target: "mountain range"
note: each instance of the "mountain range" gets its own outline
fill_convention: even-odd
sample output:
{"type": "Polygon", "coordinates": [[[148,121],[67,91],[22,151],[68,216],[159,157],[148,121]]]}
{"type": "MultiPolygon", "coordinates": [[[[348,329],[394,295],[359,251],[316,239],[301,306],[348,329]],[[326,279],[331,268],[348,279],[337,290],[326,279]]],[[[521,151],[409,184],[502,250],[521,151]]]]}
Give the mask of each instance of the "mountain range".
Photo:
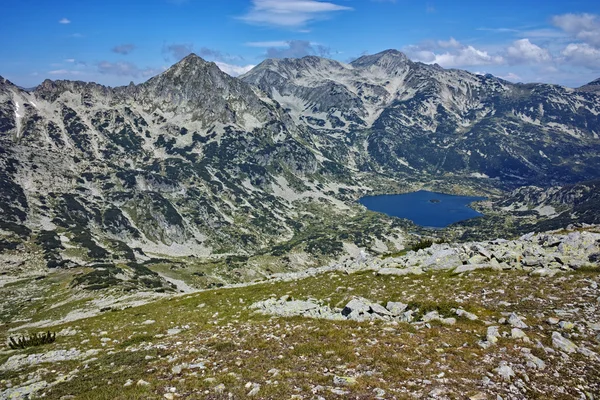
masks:
{"type": "Polygon", "coordinates": [[[484,188],[488,191],[515,189],[524,185],[557,186],[600,178],[600,97],[597,80],[577,90],[551,84],[514,84],[496,77],[414,62],[398,51],[390,50],[345,63],[312,56],[296,59],[268,59],[238,79],[221,72],[216,65],[191,54],[162,73],[141,84],[113,88],[87,82],[47,80],[33,90],[23,90],[0,76],[0,252],[40,249],[40,262],[52,267],[84,265],[96,262],[138,262],[157,257],[227,257],[257,254],[336,254],[349,246],[399,248],[406,229],[401,222],[387,220],[368,233],[352,219],[364,214],[353,201],[369,192],[400,191],[431,181],[452,182],[463,188],[484,188]],[[314,235],[315,243],[302,244],[302,236],[331,220],[344,221],[345,227],[314,235]]]}

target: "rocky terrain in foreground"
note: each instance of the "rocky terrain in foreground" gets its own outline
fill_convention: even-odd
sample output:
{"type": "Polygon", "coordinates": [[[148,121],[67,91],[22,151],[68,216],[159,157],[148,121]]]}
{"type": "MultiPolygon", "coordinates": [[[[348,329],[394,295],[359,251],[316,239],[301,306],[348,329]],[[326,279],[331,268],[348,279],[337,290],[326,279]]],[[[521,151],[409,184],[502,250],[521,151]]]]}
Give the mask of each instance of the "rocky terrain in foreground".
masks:
{"type": "MultiPolygon", "coordinates": [[[[519,239],[437,245],[385,259],[362,254],[358,258],[324,267],[286,275],[275,275],[263,282],[169,297],[138,307],[109,310],[93,318],[48,325],[44,330],[57,331],[56,342],[41,346],[0,352],[0,398],[40,397],[61,399],[142,398],[170,399],[201,398],[319,399],[342,398],[522,399],[526,398],[593,399],[600,395],[600,226],[589,226],[577,229],[525,235],[519,239]]],[[[0,327],[0,332],[5,338],[38,331],[15,318],[0,327]]],[[[26,323],[45,318],[41,314],[26,323]]]]}

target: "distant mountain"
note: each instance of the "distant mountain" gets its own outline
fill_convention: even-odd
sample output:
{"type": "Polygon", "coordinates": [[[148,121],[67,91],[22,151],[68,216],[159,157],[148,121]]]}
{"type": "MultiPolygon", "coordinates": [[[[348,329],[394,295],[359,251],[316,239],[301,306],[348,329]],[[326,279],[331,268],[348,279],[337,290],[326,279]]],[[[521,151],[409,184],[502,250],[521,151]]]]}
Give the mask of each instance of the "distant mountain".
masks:
{"type": "Polygon", "coordinates": [[[356,215],[349,203],[368,190],[396,190],[409,182],[442,182],[504,188],[530,184],[545,186],[593,179],[600,177],[600,98],[597,94],[544,84],[516,85],[497,78],[413,62],[398,51],[390,50],[346,64],[313,56],[299,59],[267,60],[237,80],[220,71],[218,67],[192,54],[145,83],[114,88],[93,83],[46,80],[33,91],[25,91],[0,76],[0,251],[34,243],[49,266],[69,266],[92,262],[141,261],[159,255],[174,257],[189,256],[266,254],[281,256],[293,251],[298,265],[311,262],[305,253],[333,255],[350,248],[372,246],[380,251],[403,235],[399,223],[371,227],[368,235],[355,219],[346,232],[340,224],[356,215]],[[336,227],[327,231],[325,221],[336,227]]]}
{"type": "Polygon", "coordinates": [[[580,91],[598,93],[600,93],[600,78],[578,88],[577,90],[580,91]]]}
{"type": "Polygon", "coordinates": [[[597,152],[600,129],[600,99],[595,93],[583,93],[559,86],[540,84],[515,84],[496,78],[414,62],[396,50],[388,50],[375,55],[361,57],[348,65],[312,56],[300,59],[267,60],[240,78],[262,89],[289,111],[297,124],[305,124],[314,134],[315,140],[333,154],[343,154],[348,165],[356,165],[358,169],[389,173],[401,171],[407,174],[474,174],[522,184],[530,183],[547,184],[579,181],[596,177],[600,162],[597,152]]]}

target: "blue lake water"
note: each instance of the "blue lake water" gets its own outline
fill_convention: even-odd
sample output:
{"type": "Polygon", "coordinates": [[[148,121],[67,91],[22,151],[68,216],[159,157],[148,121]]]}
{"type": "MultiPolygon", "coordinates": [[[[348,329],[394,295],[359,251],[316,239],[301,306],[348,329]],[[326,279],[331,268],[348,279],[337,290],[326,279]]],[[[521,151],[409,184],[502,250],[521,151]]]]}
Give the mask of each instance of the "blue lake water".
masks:
{"type": "Polygon", "coordinates": [[[474,201],[484,200],[484,197],[461,196],[444,194],[425,191],[417,191],[417,192],[395,195],[383,195],[363,197],[358,201],[362,204],[369,210],[384,213],[391,216],[408,219],[421,226],[427,227],[442,228],[454,223],[476,217],[482,216],[482,214],[467,206],[474,201]]]}

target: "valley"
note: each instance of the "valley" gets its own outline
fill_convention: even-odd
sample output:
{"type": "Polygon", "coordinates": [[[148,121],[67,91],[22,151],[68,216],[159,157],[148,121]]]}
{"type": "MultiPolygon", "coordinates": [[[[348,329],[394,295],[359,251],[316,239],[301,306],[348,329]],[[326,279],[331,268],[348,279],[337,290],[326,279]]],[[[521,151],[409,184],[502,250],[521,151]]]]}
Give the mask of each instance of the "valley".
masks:
{"type": "Polygon", "coordinates": [[[497,77],[416,62],[394,49],[344,63],[319,57],[268,59],[236,79],[193,53],[144,83],[113,87],[82,81],[48,80],[27,91],[0,76],[0,339],[56,330],[55,343],[0,351],[0,398],[95,398],[457,398],[483,399],[502,393],[503,398],[586,397],[600,394],[598,328],[600,217],[600,97],[593,82],[577,89],[547,84],[515,84],[497,77]],[[422,191],[436,192],[428,207],[442,206],[449,195],[469,196],[475,217],[441,225],[421,224],[369,210],[358,201],[366,196],[413,194],[422,191]]]}

